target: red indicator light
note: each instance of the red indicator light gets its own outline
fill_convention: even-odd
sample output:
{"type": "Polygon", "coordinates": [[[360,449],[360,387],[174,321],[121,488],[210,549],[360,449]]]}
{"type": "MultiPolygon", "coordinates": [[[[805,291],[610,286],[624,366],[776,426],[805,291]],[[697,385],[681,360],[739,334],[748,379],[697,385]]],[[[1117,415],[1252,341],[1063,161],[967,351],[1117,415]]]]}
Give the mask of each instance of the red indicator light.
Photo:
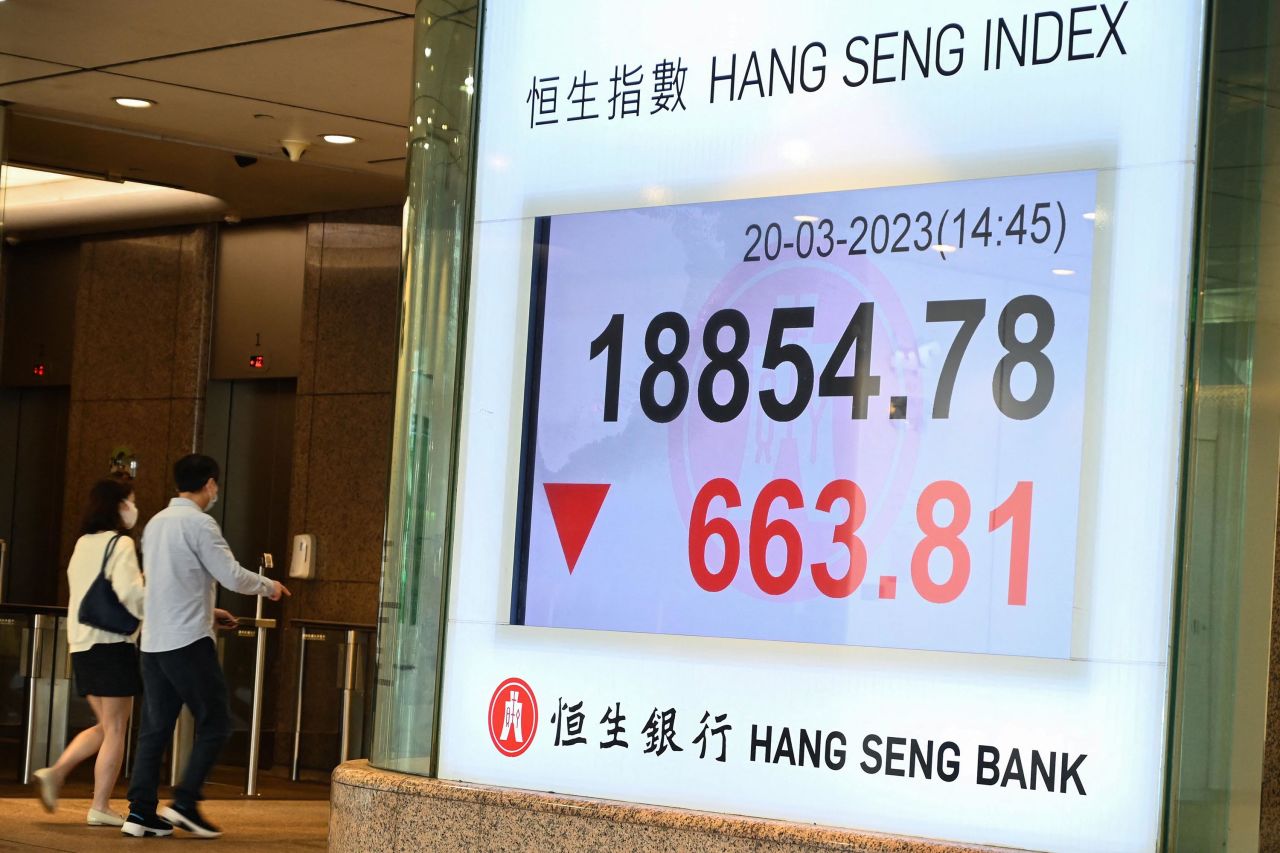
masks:
{"type": "Polygon", "coordinates": [[[249,366],[254,369],[265,369],[265,357],[262,355],[252,355],[249,359],[249,366]]]}
{"type": "Polygon", "coordinates": [[[33,366],[33,375],[39,377],[45,376],[46,372],[46,364],[42,362],[33,366]]]}

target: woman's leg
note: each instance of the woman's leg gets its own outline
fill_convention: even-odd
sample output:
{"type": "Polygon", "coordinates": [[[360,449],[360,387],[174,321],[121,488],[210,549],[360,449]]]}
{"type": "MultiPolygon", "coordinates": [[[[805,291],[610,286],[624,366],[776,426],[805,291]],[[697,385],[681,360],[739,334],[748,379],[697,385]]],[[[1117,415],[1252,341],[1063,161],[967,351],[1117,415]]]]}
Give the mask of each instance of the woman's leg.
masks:
{"type": "Polygon", "coordinates": [[[53,773],[59,787],[64,783],[71,770],[88,757],[98,752],[103,743],[104,735],[102,721],[101,698],[88,695],[88,700],[99,723],[82,731],[68,744],[57,761],[50,769],[53,773]]]}
{"type": "Polygon", "coordinates": [[[105,812],[110,811],[110,800],[122,763],[132,705],[132,697],[96,697],[99,704],[99,723],[104,735],[95,766],[95,781],[92,808],[105,812]]]}

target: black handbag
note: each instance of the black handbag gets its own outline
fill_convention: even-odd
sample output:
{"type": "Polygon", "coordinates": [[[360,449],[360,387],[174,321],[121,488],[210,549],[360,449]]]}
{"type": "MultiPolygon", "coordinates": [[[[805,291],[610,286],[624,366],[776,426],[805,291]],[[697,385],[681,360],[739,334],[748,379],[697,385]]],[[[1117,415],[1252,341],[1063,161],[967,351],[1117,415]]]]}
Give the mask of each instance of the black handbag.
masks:
{"type": "Polygon", "coordinates": [[[105,573],[110,558],[122,534],[117,534],[110,541],[106,549],[99,574],[87,590],[81,602],[78,613],[78,618],[81,623],[110,633],[128,636],[133,634],[140,624],[140,620],[136,617],[121,603],[105,573]]]}

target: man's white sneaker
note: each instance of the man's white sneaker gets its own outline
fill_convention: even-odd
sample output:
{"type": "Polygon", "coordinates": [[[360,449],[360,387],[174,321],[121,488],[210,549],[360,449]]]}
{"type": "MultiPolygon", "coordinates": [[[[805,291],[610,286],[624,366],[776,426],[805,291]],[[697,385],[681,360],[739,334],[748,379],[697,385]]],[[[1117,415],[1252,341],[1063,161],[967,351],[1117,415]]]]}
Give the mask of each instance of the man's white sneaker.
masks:
{"type": "Polygon", "coordinates": [[[222,834],[220,829],[204,818],[194,804],[181,806],[176,804],[160,809],[158,813],[160,818],[175,826],[202,838],[217,838],[222,834]]]}
{"type": "Polygon", "coordinates": [[[60,789],[59,785],[51,768],[36,769],[32,774],[32,784],[36,787],[39,800],[46,811],[51,813],[56,811],[60,789]]]}
{"type": "Polygon", "coordinates": [[[159,837],[172,835],[173,829],[169,823],[154,815],[141,815],[135,812],[131,811],[121,827],[122,834],[134,837],[141,837],[154,836],[159,837]]]}

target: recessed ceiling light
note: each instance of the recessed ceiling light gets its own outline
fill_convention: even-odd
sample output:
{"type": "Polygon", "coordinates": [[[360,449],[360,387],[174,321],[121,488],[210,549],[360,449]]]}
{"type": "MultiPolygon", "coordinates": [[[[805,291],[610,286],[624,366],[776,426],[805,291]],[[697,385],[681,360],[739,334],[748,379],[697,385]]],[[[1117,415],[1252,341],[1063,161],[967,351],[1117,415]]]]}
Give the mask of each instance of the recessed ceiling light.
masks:
{"type": "Polygon", "coordinates": [[[115,97],[113,99],[116,104],[123,107],[138,109],[153,107],[157,102],[149,99],[132,97],[115,97]]]}
{"type": "Polygon", "coordinates": [[[958,251],[956,246],[948,244],[939,243],[932,247],[934,250],[944,254],[958,251]]]}
{"type": "Polygon", "coordinates": [[[794,221],[801,222],[807,222],[812,223],[818,221],[818,217],[811,215],[795,215],[793,217],[794,221]]]}
{"type": "Polygon", "coordinates": [[[1058,276],[1072,276],[1076,274],[1075,270],[1064,268],[1055,268],[1051,270],[1053,275],[1058,276]]]}
{"type": "Polygon", "coordinates": [[[358,138],[353,136],[340,134],[326,134],[321,137],[326,142],[341,145],[351,144],[357,142],[358,138]]]}
{"type": "Polygon", "coordinates": [[[1082,215],[1084,219],[1092,221],[1096,220],[1098,214],[1094,211],[1090,211],[1083,214],[1082,215]]]}

